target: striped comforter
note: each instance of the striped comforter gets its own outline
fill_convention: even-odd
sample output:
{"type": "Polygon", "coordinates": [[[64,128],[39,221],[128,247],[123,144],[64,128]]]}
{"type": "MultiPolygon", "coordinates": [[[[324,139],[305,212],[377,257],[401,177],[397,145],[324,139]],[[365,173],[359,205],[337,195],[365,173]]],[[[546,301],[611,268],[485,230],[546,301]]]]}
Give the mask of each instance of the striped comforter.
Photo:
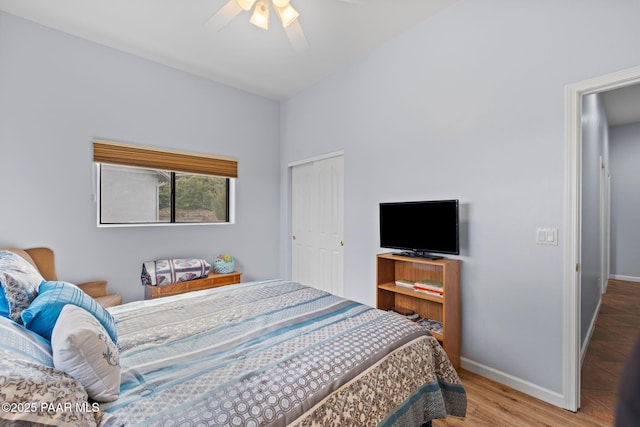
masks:
{"type": "Polygon", "coordinates": [[[101,425],[181,425],[276,426],[345,425],[417,426],[428,420],[452,415],[465,416],[466,395],[457,375],[441,347],[424,329],[396,314],[382,311],[292,282],[267,281],[228,286],[166,298],[132,303],[110,309],[117,322],[122,373],[121,393],[118,400],[102,405],[101,425]]]}

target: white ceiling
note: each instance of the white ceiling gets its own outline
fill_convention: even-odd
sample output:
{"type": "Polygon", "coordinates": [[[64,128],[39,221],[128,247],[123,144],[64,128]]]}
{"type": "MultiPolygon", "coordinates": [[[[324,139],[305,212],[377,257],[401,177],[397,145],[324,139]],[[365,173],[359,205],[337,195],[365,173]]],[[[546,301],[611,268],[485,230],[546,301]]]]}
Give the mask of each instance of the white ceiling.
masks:
{"type": "Polygon", "coordinates": [[[41,24],[74,35],[247,91],[275,99],[287,98],[322,78],[341,64],[416,24],[451,4],[456,0],[292,0],[291,4],[300,12],[299,20],[308,40],[309,48],[299,53],[293,49],[273,10],[270,16],[270,27],[267,32],[249,23],[250,12],[244,12],[220,31],[214,31],[204,25],[208,18],[226,4],[227,0],[0,0],[0,10],[41,24]]]}

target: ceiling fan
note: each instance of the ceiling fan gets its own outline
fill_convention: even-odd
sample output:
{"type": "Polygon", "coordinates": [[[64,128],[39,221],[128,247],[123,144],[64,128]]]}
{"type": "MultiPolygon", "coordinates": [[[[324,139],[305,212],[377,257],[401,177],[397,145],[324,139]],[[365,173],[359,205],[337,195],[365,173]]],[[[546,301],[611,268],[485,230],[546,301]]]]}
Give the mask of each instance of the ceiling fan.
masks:
{"type": "MultiPolygon", "coordinates": [[[[253,10],[250,22],[260,28],[267,30],[269,25],[270,4],[280,19],[283,29],[295,51],[301,51],[309,47],[305,34],[298,20],[299,13],[292,6],[290,0],[229,0],[224,6],[210,17],[204,24],[217,32],[225,26],[238,15],[244,11],[253,10]]],[[[350,3],[359,3],[364,0],[339,0],[350,3]]]]}

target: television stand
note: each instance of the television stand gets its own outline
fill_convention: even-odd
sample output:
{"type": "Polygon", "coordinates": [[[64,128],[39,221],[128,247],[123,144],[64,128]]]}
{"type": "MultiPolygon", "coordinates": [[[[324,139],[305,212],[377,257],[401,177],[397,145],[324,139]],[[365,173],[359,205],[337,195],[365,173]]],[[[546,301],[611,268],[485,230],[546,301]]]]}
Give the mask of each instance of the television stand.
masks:
{"type": "Polygon", "coordinates": [[[384,310],[396,309],[412,311],[424,319],[428,330],[442,345],[452,363],[457,370],[460,365],[461,328],[460,283],[460,267],[461,261],[456,259],[445,259],[433,261],[417,257],[410,258],[389,253],[376,255],[377,308],[384,310]],[[398,281],[413,283],[422,282],[440,282],[443,290],[442,296],[421,292],[413,288],[397,285],[398,281]]]}
{"type": "Polygon", "coordinates": [[[444,257],[442,256],[434,255],[427,253],[429,252],[413,251],[400,251],[402,252],[395,253],[395,255],[400,256],[404,256],[418,258],[422,258],[430,260],[435,260],[444,259],[444,257]]]}

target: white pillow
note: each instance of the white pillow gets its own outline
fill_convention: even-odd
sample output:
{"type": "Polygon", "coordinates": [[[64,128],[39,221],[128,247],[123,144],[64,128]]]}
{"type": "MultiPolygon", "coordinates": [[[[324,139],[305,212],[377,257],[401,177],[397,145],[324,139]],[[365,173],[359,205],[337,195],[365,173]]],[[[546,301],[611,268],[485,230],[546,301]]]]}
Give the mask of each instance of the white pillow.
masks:
{"type": "Polygon", "coordinates": [[[120,387],[120,377],[119,354],[117,348],[104,328],[96,318],[87,311],[75,305],[67,304],[63,308],[52,331],[51,342],[54,367],[67,373],[79,381],[84,387],[89,397],[99,402],[107,402],[117,399],[120,387]]]}

